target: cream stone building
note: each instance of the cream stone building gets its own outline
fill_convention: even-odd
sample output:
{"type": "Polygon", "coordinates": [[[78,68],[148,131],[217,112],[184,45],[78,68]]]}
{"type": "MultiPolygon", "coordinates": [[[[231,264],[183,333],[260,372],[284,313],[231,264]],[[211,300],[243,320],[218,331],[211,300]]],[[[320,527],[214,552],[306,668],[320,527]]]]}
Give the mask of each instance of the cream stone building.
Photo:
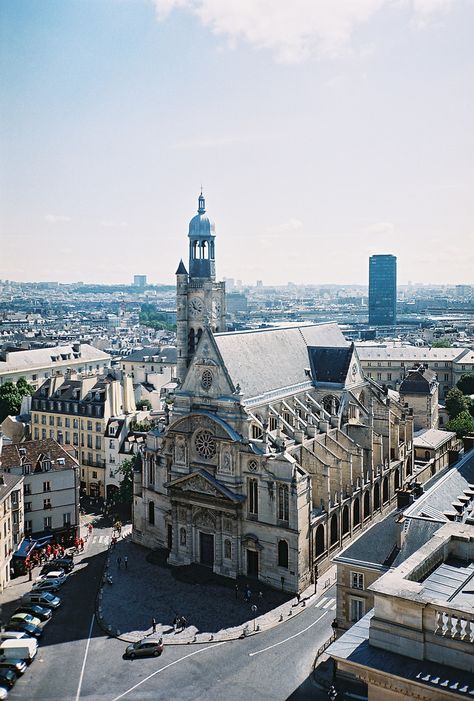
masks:
{"type": "Polygon", "coordinates": [[[223,283],[215,283],[214,228],[205,215],[205,202],[201,194],[198,215],[190,223],[190,274],[181,261],[177,274],[178,322],[177,346],[180,387],[166,422],[148,434],[143,469],[135,475],[133,540],[150,548],[168,547],[170,564],[181,565],[197,562],[229,577],[248,576],[289,591],[303,590],[313,579],[316,565],[322,574],[333,555],[356,534],[394,507],[397,491],[412,474],[413,418],[411,412],[363,374],[355,347],[347,343],[335,323],[224,334],[223,283]]]}
{"type": "Polygon", "coordinates": [[[474,570],[474,525],[449,523],[437,530],[426,543],[397,567],[384,574],[369,588],[373,595],[373,608],[326,650],[335,661],[339,675],[353,675],[367,684],[369,701],[399,701],[403,699],[422,701],[445,701],[474,696],[474,608],[472,598],[472,581],[474,570]]]}
{"type": "MultiPolygon", "coordinates": [[[[13,552],[21,541],[23,537],[23,477],[0,472],[0,595],[10,580],[10,574],[11,560],[13,552]]],[[[1,437],[0,439],[0,450],[1,448],[1,437]]]]}
{"type": "Polygon", "coordinates": [[[439,385],[436,373],[422,365],[410,369],[405,377],[400,384],[399,389],[400,400],[402,404],[407,404],[413,409],[414,425],[414,430],[427,429],[438,429],[438,389],[439,385]]]}

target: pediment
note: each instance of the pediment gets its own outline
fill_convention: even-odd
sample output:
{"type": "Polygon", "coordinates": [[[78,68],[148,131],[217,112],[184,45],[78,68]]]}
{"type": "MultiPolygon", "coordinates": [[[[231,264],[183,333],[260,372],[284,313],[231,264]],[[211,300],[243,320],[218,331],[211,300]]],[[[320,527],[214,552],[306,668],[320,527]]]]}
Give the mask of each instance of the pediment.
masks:
{"type": "Polygon", "coordinates": [[[167,483],[165,486],[177,491],[184,493],[192,493],[201,494],[236,503],[241,501],[245,498],[233,492],[214,478],[203,469],[186,476],[178,478],[167,483]]]}

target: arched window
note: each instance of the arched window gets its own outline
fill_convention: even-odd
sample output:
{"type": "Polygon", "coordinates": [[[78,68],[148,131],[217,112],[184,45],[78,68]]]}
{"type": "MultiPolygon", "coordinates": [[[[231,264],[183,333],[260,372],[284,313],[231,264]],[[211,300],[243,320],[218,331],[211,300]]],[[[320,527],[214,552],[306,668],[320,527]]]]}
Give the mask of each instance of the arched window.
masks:
{"type": "Polygon", "coordinates": [[[186,546],[186,530],[183,526],[181,529],[180,527],[180,545],[182,546],[186,546]]]}
{"type": "Polygon", "coordinates": [[[346,504],[343,509],[342,520],[342,534],[344,535],[348,533],[349,531],[349,508],[346,504]]]}
{"type": "Polygon", "coordinates": [[[278,566],[285,568],[288,568],[288,543],[284,540],[280,540],[278,543],[278,566]]]}
{"type": "Polygon", "coordinates": [[[150,501],[148,507],[148,520],[151,525],[155,525],[155,506],[153,501],[150,501]]]}
{"type": "Polygon", "coordinates": [[[315,553],[316,557],[324,553],[325,549],[325,536],[324,527],[321,523],[316,529],[315,546],[315,553]]]}
{"type": "Polygon", "coordinates": [[[367,490],[364,494],[363,511],[363,515],[364,519],[370,516],[370,498],[369,493],[367,490]]]}
{"type": "Polygon", "coordinates": [[[229,559],[229,561],[232,557],[232,545],[230,540],[225,538],[224,543],[224,558],[229,559]]]}
{"type": "Polygon", "coordinates": [[[425,460],[429,461],[430,459],[430,451],[426,450],[428,451],[425,451],[425,460]]]}
{"type": "Polygon", "coordinates": [[[408,457],[406,465],[406,476],[411,475],[412,473],[412,466],[411,457],[408,457]]]}
{"type": "Polygon", "coordinates": [[[289,521],[289,493],[288,486],[280,484],[278,487],[278,519],[284,521],[289,521]]]}
{"type": "Polygon", "coordinates": [[[339,407],[339,402],[338,398],[332,395],[327,395],[323,400],[323,406],[326,411],[331,415],[337,414],[339,407]]]}
{"type": "Polygon", "coordinates": [[[359,524],[360,522],[360,503],[359,498],[356,498],[353,505],[353,524],[354,526],[359,524]]]}
{"type": "Polygon", "coordinates": [[[193,328],[191,328],[189,332],[188,339],[188,350],[190,354],[193,354],[195,350],[195,332],[193,328]]]}
{"type": "Polygon", "coordinates": [[[376,510],[380,508],[380,486],[378,482],[374,486],[374,510],[376,510]]]}
{"type": "Polygon", "coordinates": [[[383,503],[384,503],[388,502],[389,498],[388,479],[387,475],[383,480],[382,493],[382,499],[383,503]]]}
{"type": "Polygon", "coordinates": [[[398,468],[395,472],[394,479],[394,490],[398,490],[400,487],[400,471],[398,468]]]}
{"type": "Polygon", "coordinates": [[[330,526],[330,544],[331,546],[338,542],[338,519],[336,514],[334,514],[331,519],[330,526]]]}

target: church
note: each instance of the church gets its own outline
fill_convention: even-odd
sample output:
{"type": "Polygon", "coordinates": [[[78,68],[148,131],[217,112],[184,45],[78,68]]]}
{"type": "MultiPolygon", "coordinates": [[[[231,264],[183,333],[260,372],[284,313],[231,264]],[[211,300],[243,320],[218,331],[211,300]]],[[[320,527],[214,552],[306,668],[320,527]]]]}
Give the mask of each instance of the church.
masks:
{"type": "Polygon", "coordinates": [[[201,192],[197,213],[189,223],[189,265],[180,262],[177,271],[177,373],[180,384],[165,422],[148,433],[143,463],[134,480],[133,541],[150,548],[169,548],[168,562],[175,567],[197,562],[230,579],[244,575],[289,592],[302,591],[329,567],[332,557],[353,538],[396,505],[396,492],[411,479],[413,467],[413,414],[398,402],[396,395],[364,375],[354,344],[348,343],[336,324],[329,323],[226,333],[225,284],[216,280],[216,235],[201,192]]]}

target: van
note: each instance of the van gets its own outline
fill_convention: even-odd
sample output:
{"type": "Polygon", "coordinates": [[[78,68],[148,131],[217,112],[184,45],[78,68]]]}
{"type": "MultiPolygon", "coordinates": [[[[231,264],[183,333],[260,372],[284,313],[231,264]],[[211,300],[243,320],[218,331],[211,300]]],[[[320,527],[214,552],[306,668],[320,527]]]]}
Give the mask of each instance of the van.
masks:
{"type": "Polygon", "coordinates": [[[37,652],[38,644],[36,640],[30,638],[26,639],[11,639],[3,641],[0,645],[0,655],[6,659],[23,659],[29,662],[33,660],[37,652]]]}
{"type": "Polygon", "coordinates": [[[15,639],[27,639],[31,637],[27,635],[28,634],[18,631],[4,631],[0,633],[0,643],[1,643],[6,640],[15,639]]]}
{"type": "Polygon", "coordinates": [[[23,595],[21,601],[25,604],[36,604],[40,606],[44,606],[52,609],[56,609],[61,604],[61,599],[53,594],[49,592],[38,592],[32,591],[23,595]]]}

